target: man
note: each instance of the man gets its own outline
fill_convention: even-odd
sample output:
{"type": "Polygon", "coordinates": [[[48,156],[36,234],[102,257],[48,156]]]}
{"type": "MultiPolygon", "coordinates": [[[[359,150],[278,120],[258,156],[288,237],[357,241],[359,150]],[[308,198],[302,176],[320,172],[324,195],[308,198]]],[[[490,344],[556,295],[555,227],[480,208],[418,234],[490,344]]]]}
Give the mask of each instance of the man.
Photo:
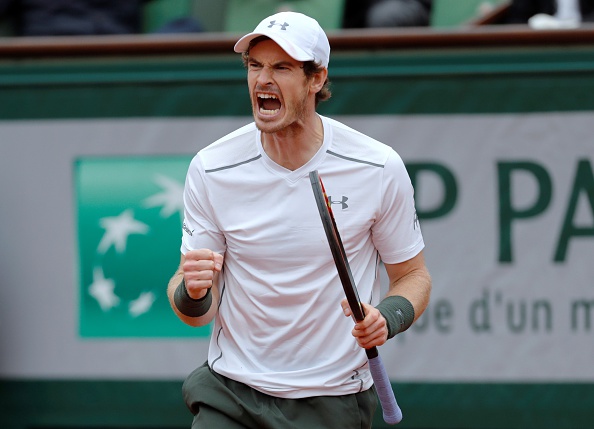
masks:
{"type": "Polygon", "coordinates": [[[131,0],[125,1],[111,0],[58,1],[54,0],[0,0],[0,17],[7,13],[14,22],[14,31],[17,36],[52,36],[128,34],[141,33],[142,27],[143,5],[148,0],[131,0]]]}
{"type": "Polygon", "coordinates": [[[330,97],[327,78],[330,48],[326,35],[315,20],[299,13],[283,12],[264,19],[253,32],[239,39],[234,50],[243,54],[254,122],[233,132],[200,151],[190,164],[184,193],[185,211],[180,266],[168,285],[168,297],[179,319],[194,327],[214,322],[207,363],[192,373],[183,384],[184,399],[195,416],[192,428],[369,428],[377,402],[363,347],[381,346],[390,337],[408,328],[428,304],[431,282],[422,256],[423,242],[414,207],[412,186],[400,157],[391,148],[315,112],[318,103],[330,97]],[[307,173],[318,169],[333,203],[335,215],[366,314],[365,320],[353,326],[350,314],[316,206],[307,173]],[[376,308],[370,303],[379,299],[379,259],[384,261],[390,281],[388,296],[376,308]]]}
{"type": "Polygon", "coordinates": [[[546,28],[577,27],[580,22],[594,22],[594,0],[512,0],[505,17],[505,24],[527,24],[540,25],[546,28]]]}
{"type": "Polygon", "coordinates": [[[368,12],[366,18],[366,26],[370,28],[411,27],[424,26],[430,26],[432,6],[432,0],[371,0],[368,12]]]}

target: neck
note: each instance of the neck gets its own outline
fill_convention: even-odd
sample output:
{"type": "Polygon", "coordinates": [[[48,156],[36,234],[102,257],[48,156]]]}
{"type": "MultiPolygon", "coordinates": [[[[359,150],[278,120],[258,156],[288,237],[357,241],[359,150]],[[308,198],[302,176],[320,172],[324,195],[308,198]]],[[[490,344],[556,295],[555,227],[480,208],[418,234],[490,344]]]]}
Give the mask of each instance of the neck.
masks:
{"type": "Polygon", "coordinates": [[[299,168],[305,164],[312,158],[322,145],[324,136],[323,125],[320,117],[316,113],[313,118],[305,123],[295,123],[288,127],[280,131],[273,133],[262,133],[262,145],[267,155],[276,163],[289,170],[293,171],[299,168]]]}

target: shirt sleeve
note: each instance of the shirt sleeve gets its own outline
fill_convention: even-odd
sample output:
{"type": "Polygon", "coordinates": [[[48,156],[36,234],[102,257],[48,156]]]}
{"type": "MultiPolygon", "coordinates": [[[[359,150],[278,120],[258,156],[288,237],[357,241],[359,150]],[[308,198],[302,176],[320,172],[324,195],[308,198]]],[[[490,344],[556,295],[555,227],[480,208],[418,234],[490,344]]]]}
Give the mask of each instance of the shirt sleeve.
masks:
{"type": "Polygon", "coordinates": [[[414,196],[414,190],[410,178],[402,160],[398,154],[392,150],[384,167],[380,207],[380,212],[375,223],[372,228],[373,241],[380,254],[382,261],[389,264],[404,262],[416,256],[424,247],[424,243],[415,207],[414,196]]]}
{"type": "Polygon", "coordinates": [[[217,224],[211,204],[208,189],[205,182],[205,174],[198,154],[191,162],[186,178],[183,197],[184,205],[184,217],[182,229],[182,237],[181,252],[185,255],[188,251],[197,249],[206,248],[218,253],[224,254],[226,247],[224,236],[217,224]]]}

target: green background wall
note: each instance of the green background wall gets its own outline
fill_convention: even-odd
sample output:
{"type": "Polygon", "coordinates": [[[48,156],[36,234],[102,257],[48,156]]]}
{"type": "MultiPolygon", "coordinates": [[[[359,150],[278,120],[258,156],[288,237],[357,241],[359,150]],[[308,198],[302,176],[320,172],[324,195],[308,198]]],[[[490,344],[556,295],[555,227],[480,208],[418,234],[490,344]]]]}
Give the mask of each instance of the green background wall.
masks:
{"type": "MultiPolygon", "coordinates": [[[[321,107],[321,113],[331,115],[528,114],[532,112],[594,112],[594,47],[570,47],[467,49],[447,49],[416,51],[337,53],[329,66],[334,94],[331,101],[321,107]]],[[[52,121],[106,118],[186,118],[210,116],[246,116],[250,114],[244,72],[237,56],[184,56],[175,57],[9,60],[0,61],[0,146],[4,123],[32,120],[52,121]]],[[[181,402],[181,379],[112,380],[92,377],[22,376],[17,377],[0,373],[0,427],[5,428],[188,428],[191,417],[181,402]]],[[[594,383],[570,380],[566,382],[536,383],[527,382],[509,383],[455,382],[451,383],[394,383],[405,416],[401,428],[584,429],[591,428],[594,411],[594,383]]],[[[11,254],[4,248],[0,279],[1,299],[6,305],[11,302],[10,289],[27,285],[12,283],[20,274],[10,270],[11,254]]],[[[17,198],[6,191],[4,195],[11,207],[17,203],[17,198]]],[[[11,157],[10,145],[4,144],[2,157],[11,157]]],[[[2,353],[11,345],[4,334],[2,353]]],[[[374,428],[385,427],[378,414],[374,428]]]]}

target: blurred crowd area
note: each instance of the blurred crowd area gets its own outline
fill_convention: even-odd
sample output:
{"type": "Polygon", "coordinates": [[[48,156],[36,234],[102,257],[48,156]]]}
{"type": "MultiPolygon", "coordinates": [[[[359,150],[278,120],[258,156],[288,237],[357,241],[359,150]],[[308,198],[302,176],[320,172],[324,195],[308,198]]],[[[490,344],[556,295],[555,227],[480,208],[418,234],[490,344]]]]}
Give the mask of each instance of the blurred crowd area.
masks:
{"type": "Polygon", "coordinates": [[[279,11],[292,10],[315,17],[327,31],[355,28],[437,27],[454,27],[472,24],[529,24],[534,27],[551,28],[577,27],[583,22],[594,22],[594,0],[216,0],[0,0],[0,37],[130,34],[168,33],[233,32],[251,31],[261,19],[279,11]]]}

